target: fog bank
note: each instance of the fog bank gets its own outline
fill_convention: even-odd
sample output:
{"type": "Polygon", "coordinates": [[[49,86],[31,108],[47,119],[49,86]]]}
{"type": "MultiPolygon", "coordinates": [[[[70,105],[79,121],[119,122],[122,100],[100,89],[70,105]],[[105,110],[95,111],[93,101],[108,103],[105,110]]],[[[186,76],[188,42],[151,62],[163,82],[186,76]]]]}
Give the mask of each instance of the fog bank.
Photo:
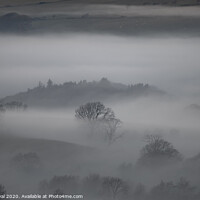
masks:
{"type": "Polygon", "coordinates": [[[78,35],[72,35],[69,34],[61,36],[32,36],[20,37],[0,35],[0,41],[1,45],[0,50],[1,69],[0,80],[0,98],[20,91],[24,91],[37,85],[40,80],[45,84],[49,77],[57,84],[67,81],[96,80],[106,77],[110,80],[129,84],[141,82],[157,86],[174,94],[189,95],[199,97],[199,77],[200,71],[199,64],[200,38],[147,38],[121,37],[106,35],[78,35]]]}

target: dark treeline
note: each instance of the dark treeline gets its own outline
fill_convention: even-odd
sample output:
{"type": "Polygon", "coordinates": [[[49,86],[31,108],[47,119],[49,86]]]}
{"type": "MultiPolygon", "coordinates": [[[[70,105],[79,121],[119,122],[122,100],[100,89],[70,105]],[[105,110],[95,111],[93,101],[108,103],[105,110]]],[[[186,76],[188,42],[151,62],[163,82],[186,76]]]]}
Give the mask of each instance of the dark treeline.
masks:
{"type": "Polygon", "coordinates": [[[192,185],[189,181],[184,178],[181,178],[175,182],[171,181],[162,181],[156,185],[148,189],[144,185],[140,183],[136,184],[132,184],[128,181],[124,181],[123,179],[116,177],[105,176],[101,176],[97,174],[92,174],[85,177],[81,178],[77,176],[68,175],[60,176],[55,176],[49,180],[44,180],[39,183],[39,189],[38,189],[41,194],[52,194],[56,195],[69,194],[83,194],[85,199],[120,199],[151,200],[196,200],[200,198],[200,192],[199,188],[192,185]]]}
{"type": "Polygon", "coordinates": [[[0,112],[5,112],[7,110],[13,111],[15,110],[19,111],[22,110],[26,110],[28,106],[25,104],[21,102],[15,101],[10,101],[12,102],[3,103],[5,104],[0,104],[0,112]]]}
{"type": "MultiPolygon", "coordinates": [[[[162,181],[156,185],[148,189],[144,185],[140,183],[134,185],[129,182],[117,177],[105,176],[101,176],[97,174],[91,174],[85,177],[74,176],[72,175],[55,176],[49,180],[45,180],[41,181],[38,185],[38,193],[42,195],[43,194],[54,196],[54,198],[58,199],[62,197],[62,195],[79,195],[89,200],[94,199],[102,199],[106,200],[111,199],[116,199],[123,200],[121,199],[147,200],[194,200],[198,200],[200,197],[200,192],[199,188],[192,185],[189,181],[184,178],[181,178],[175,182],[171,181],[170,182],[162,181]]],[[[0,194],[2,197],[7,193],[6,189],[4,185],[0,185],[0,194]]]]}
{"type": "Polygon", "coordinates": [[[149,95],[162,95],[165,93],[155,87],[146,84],[140,83],[132,85],[128,85],[117,83],[112,82],[105,78],[103,78],[99,81],[88,82],[85,80],[78,82],[66,82],[62,84],[55,84],[50,78],[46,85],[41,82],[39,82],[38,86],[32,89],[28,89],[27,92],[18,93],[18,94],[4,98],[0,102],[5,103],[13,101],[18,101],[25,102],[29,107],[34,106],[54,107],[65,106],[77,106],[88,101],[115,100],[125,99],[129,97],[134,98],[149,95]]]}

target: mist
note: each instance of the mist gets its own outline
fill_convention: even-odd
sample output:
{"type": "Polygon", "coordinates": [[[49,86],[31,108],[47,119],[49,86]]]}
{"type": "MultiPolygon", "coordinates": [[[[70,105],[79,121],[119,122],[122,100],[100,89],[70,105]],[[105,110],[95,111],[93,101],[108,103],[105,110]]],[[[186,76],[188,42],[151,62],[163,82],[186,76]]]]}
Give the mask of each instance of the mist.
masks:
{"type": "Polygon", "coordinates": [[[19,14],[3,15],[10,24],[7,28],[1,24],[2,17],[0,16],[0,158],[0,193],[15,194],[82,194],[86,200],[130,199],[141,200],[196,200],[200,198],[200,180],[198,176],[200,163],[200,126],[199,122],[200,114],[200,72],[199,63],[200,41],[198,29],[199,7],[180,7],[97,5],[69,5],[64,1],[53,2],[55,10],[50,11],[51,3],[41,2],[34,2],[29,5],[15,5],[5,6],[5,1],[1,6],[1,13],[17,12],[19,14]],[[119,184],[117,191],[113,192],[113,182],[119,184]],[[27,27],[19,20],[28,18],[27,27]],[[89,113],[97,108],[96,113],[91,117],[89,113]],[[16,22],[16,26],[12,24],[12,16],[16,22]]]}
{"type": "Polygon", "coordinates": [[[1,47],[0,48],[1,70],[0,81],[1,97],[31,88],[41,80],[45,84],[50,77],[57,85],[66,81],[93,80],[98,80],[103,77],[107,77],[108,79],[116,82],[120,82],[128,84],[142,82],[157,86],[162,89],[175,94],[183,95],[185,94],[199,97],[199,58],[198,54],[200,46],[200,42],[199,38],[154,38],[122,37],[107,35],[93,35],[83,34],[69,35],[33,36],[0,36],[1,47]]]}
{"type": "MultiPolygon", "coordinates": [[[[118,118],[122,120],[123,124],[118,131],[124,133],[123,137],[110,146],[104,141],[104,129],[97,129],[95,137],[90,135],[90,128],[87,123],[78,121],[75,117],[75,107],[71,108],[65,108],[62,110],[46,110],[29,109],[23,112],[9,111],[1,116],[1,136],[3,142],[7,137],[13,138],[9,145],[10,150],[7,154],[7,159],[12,161],[17,152],[26,153],[30,151],[39,154],[43,167],[37,176],[37,172],[24,172],[19,169],[12,169],[12,177],[19,170],[24,177],[22,181],[25,185],[27,177],[31,178],[34,173],[34,182],[29,186],[21,188],[15,187],[12,183],[20,177],[16,176],[14,180],[8,175],[1,175],[4,182],[10,191],[21,193],[25,190],[28,192],[38,191],[36,187],[39,181],[45,179],[49,180],[55,175],[62,176],[66,174],[74,175],[78,175],[83,179],[91,174],[98,174],[103,177],[108,176],[119,177],[129,181],[133,181],[134,185],[142,183],[149,189],[160,182],[160,180],[171,181],[177,181],[180,177],[184,176],[194,184],[198,182],[187,170],[185,163],[189,159],[199,154],[200,150],[199,145],[200,136],[199,135],[200,127],[198,122],[199,115],[185,111],[185,102],[176,98],[145,97],[132,101],[131,99],[115,102],[115,103],[107,101],[106,106],[112,108],[118,118]],[[138,170],[134,168],[129,172],[120,170],[124,163],[130,163],[135,167],[140,157],[141,149],[145,146],[144,137],[149,134],[156,134],[160,135],[166,140],[173,144],[175,148],[179,150],[184,157],[184,162],[158,169],[155,176],[154,169],[148,168],[138,170]],[[67,151],[60,146],[65,144],[59,144],[60,140],[68,145],[80,145],[75,148],[83,148],[82,152],[71,150],[67,150],[73,154],[66,155],[67,151]],[[52,149],[44,149],[49,148],[46,143],[53,141],[51,145],[52,149]],[[51,154],[47,154],[50,150],[51,154]]],[[[3,153],[8,148],[4,144],[2,147],[3,153]]],[[[8,173],[10,168],[3,171],[8,173]]]]}

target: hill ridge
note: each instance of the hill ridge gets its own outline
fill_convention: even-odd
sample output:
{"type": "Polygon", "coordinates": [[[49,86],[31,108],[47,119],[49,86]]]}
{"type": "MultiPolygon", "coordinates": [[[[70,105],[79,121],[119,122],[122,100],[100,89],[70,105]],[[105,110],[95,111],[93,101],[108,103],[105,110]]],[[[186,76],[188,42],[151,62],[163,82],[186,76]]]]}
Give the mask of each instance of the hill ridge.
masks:
{"type": "Polygon", "coordinates": [[[117,100],[131,98],[131,99],[144,96],[153,95],[161,95],[165,94],[165,92],[153,86],[146,84],[141,83],[126,85],[121,83],[111,82],[107,78],[103,78],[99,81],[88,82],[84,80],[78,82],[74,82],[70,81],[62,84],[54,84],[52,80],[49,79],[46,85],[40,82],[39,82],[38,86],[33,88],[34,89],[29,89],[25,92],[21,92],[11,96],[8,96],[0,100],[0,104],[4,104],[10,102],[16,101],[25,103],[30,107],[38,106],[41,107],[51,107],[74,106],[78,106],[83,103],[94,101],[98,101],[117,100]]]}

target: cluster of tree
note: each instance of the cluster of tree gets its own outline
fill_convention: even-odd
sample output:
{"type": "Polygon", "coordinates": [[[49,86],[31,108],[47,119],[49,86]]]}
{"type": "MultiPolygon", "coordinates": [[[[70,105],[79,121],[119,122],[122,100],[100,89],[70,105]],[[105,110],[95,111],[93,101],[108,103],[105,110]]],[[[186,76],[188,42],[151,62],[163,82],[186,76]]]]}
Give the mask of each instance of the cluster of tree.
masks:
{"type": "Polygon", "coordinates": [[[0,104],[0,112],[5,112],[7,110],[18,110],[16,111],[22,110],[22,111],[26,110],[28,106],[25,104],[21,102],[17,101],[10,101],[12,102],[3,103],[5,104],[0,104]]]}
{"type": "MultiPolygon", "coordinates": [[[[75,116],[77,119],[88,123],[91,128],[91,132],[93,135],[98,126],[97,134],[104,134],[104,138],[106,142],[110,145],[111,144],[124,135],[120,131],[120,134],[118,130],[122,123],[120,119],[116,118],[114,113],[112,109],[105,107],[102,103],[98,102],[90,102],[82,106],[75,110],[75,116]]],[[[137,164],[140,168],[141,166],[148,167],[152,167],[154,168],[176,163],[182,161],[182,156],[178,150],[169,142],[165,140],[159,135],[147,135],[145,138],[146,145],[142,148],[140,157],[137,164]]],[[[124,166],[122,167],[130,170],[130,165],[128,166],[124,166]]]]}
{"type": "Polygon", "coordinates": [[[163,168],[178,164],[179,163],[183,161],[183,157],[181,153],[176,149],[175,149],[171,143],[163,139],[162,136],[156,135],[146,135],[145,138],[145,142],[147,143],[141,150],[139,158],[134,166],[132,163],[123,163],[118,167],[118,171],[122,177],[127,177],[127,178],[132,174],[133,174],[135,170],[138,171],[142,172],[148,169],[153,170],[163,169],[163,168]]]}
{"type": "Polygon", "coordinates": [[[198,200],[200,197],[200,191],[197,190],[197,188],[191,185],[190,182],[183,178],[179,178],[181,179],[176,183],[171,182],[167,182],[161,181],[160,184],[159,184],[152,188],[149,194],[149,199],[152,200],[161,200],[159,199],[166,200],[198,200]]]}
{"type": "Polygon", "coordinates": [[[85,80],[77,82],[66,82],[62,84],[55,84],[50,78],[46,84],[39,82],[38,86],[32,89],[29,89],[25,92],[19,93],[13,96],[6,97],[0,101],[6,103],[16,100],[22,101],[31,106],[39,106],[50,107],[55,106],[59,107],[64,106],[76,106],[82,104],[83,102],[96,101],[104,101],[107,99],[116,101],[117,100],[129,98],[135,98],[140,97],[146,95],[163,95],[164,92],[154,87],[147,84],[143,84],[141,83],[133,85],[127,85],[119,83],[112,82],[105,78],[103,78],[99,81],[94,81],[88,82],[85,80]]]}
{"type": "Polygon", "coordinates": [[[40,182],[39,187],[39,192],[43,194],[52,194],[59,190],[62,193],[71,194],[69,193],[74,193],[74,194],[78,192],[79,181],[79,177],[77,176],[65,175],[63,176],[54,176],[50,181],[44,180],[40,182]]]}
{"type": "Polygon", "coordinates": [[[83,194],[86,199],[118,199],[122,199],[147,200],[198,200],[200,197],[200,191],[196,187],[192,186],[190,182],[181,177],[177,183],[161,181],[159,184],[154,186],[148,190],[146,189],[145,185],[141,184],[134,184],[117,177],[108,177],[110,176],[103,177],[97,174],[91,174],[86,177],[82,178],[75,176],[68,175],[60,176],[54,176],[50,181],[44,180],[39,183],[39,193],[44,194],[83,194]]]}
{"type": "Polygon", "coordinates": [[[45,87],[45,83],[44,85],[40,80],[38,86],[36,88],[40,89],[51,88],[58,85],[54,84],[52,80],[50,79],[49,78],[45,87]]]}
{"type": "Polygon", "coordinates": [[[50,181],[45,180],[40,182],[39,185],[39,192],[42,194],[55,194],[59,192],[59,194],[82,194],[88,199],[100,198],[107,199],[116,199],[120,198],[125,197],[128,191],[128,185],[122,179],[115,177],[102,177],[96,174],[93,174],[81,179],[80,177],[68,175],[61,176],[57,176],[53,177],[50,181]]]}
{"type": "Polygon", "coordinates": [[[95,132],[95,128],[96,129],[98,125],[98,134],[104,134],[104,138],[105,140],[109,145],[116,141],[117,139],[121,138],[123,134],[122,133],[118,133],[118,128],[120,127],[122,123],[120,119],[116,118],[114,113],[112,109],[104,106],[102,103],[98,102],[90,102],[83,105],[82,105],[77,109],[75,111],[75,117],[80,120],[87,122],[91,128],[91,132],[92,136],[95,132]],[[99,127],[101,128],[99,131],[99,127]]]}
{"type": "MultiPolygon", "coordinates": [[[[151,89],[157,91],[159,91],[154,87],[152,87],[147,84],[140,83],[128,85],[123,84],[119,83],[115,83],[110,81],[106,78],[102,78],[100,81],[96,81],[88,82],[86,80],[82,80],[78,82],[71,82],[73,81],[66,82],[62,84],[56,84],[50,79],[49,78],[46,84],[45,84],[40,81],[37,87],[33,88],[33,90],[40,89],[56,89],[63,88],[86,89],[92,89],[94,88],[99,89],[103,88],[109,92],[119,92],[120,90],[126,92],[131,93],[135,92],[134,93],[138,94],[142,93],[151,89]]],[[[29,91],[31,91],[30,88],[29,91]]]]}
{"type": "Polygon", "coordinates": [[[30,153],[19,153],[14,156],[11,160],[11,164],[10,162],[12,168],[25,172],[32,172],[40,170],[42,166],[41,161],[37,153],[33,152],[28,152],[30,153]]]}
{"type": "Polygon", "coordinates": [[[176,163],[182,160],[182,156],[178,150],[169,142],[163,139],[162,136],[158,135],[146,135],[145,137],[145,141],[147,144],[143,147],[141,151],[141,155],[139,159],[137,165],[138,163],[139,167],[143,166],[147,167],[151,167],[155,168],[156,166],[158,167],[176,163]]]}

